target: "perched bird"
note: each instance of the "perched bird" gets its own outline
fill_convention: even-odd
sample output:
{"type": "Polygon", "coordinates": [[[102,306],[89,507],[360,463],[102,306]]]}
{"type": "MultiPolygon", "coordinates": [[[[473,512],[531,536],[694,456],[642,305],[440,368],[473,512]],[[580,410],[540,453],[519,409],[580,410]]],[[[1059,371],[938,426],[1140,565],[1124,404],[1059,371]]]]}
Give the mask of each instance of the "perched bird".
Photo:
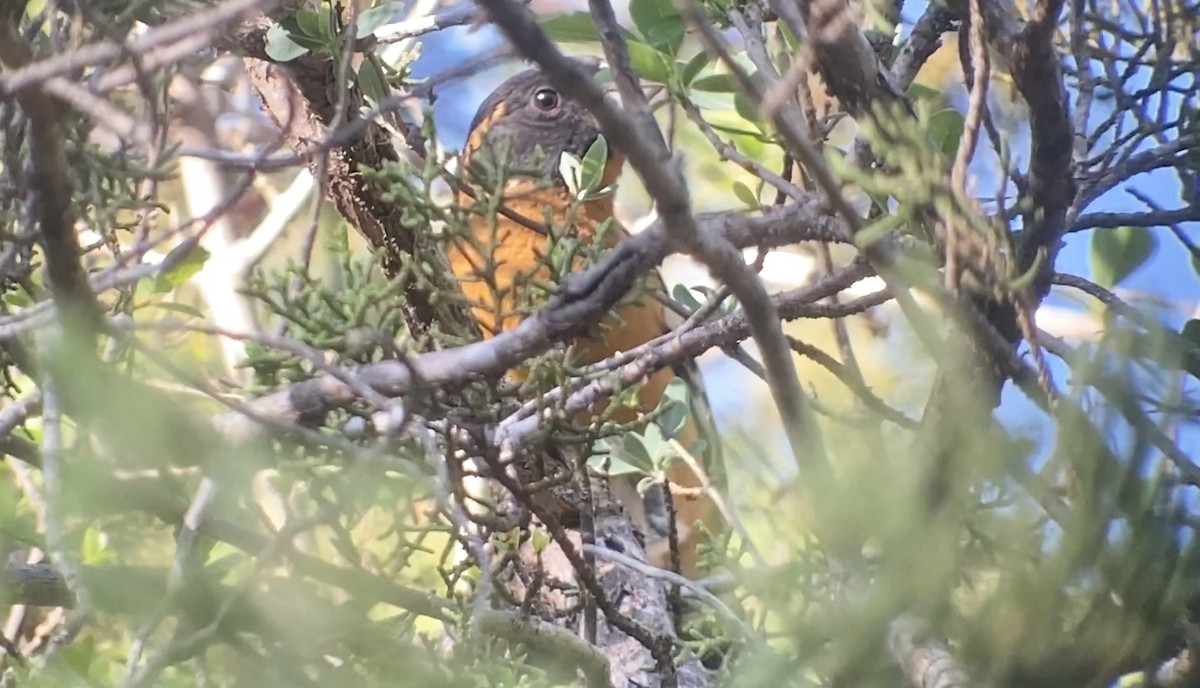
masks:
{"type": "MultiPolygon", "coordinates": [[[[563,97],[538,70],[527,70],[508,79],[484,100],[472,122],[462,157],[464,168],[470,169],[485,159],[503,162],[505,183],[501,195],[506,213],[472,215],[469,236],[452,239],[448,247],[448,259],[486,339],[516,327],[531,310],[521,307],[552,274],[548,262],[553,246],[545,230],[551,224],[582,244],[600,243],[600,248],[610,248],[628,235],[614,219],[605,231],[599,231],[613,216],[613,194],[600,195],[577,202],[560,169],[563,152],[582,158],[601,134],[600,127],[584,107],[563,97]]],[[[573,362],[580,365],[594,363],[640,345],[668,331],[669,311],[648,293],[622,303],[597,326],[572,343],[573,362]]],[[[694,361],[657,371],[638,388],[638,408],[619,407],[610,419],[625,424],[656,408],[676,374],[691,386],[692,411],[677,439],[686,447],[703,438],[705,449],[699,458],[711,480],[723,477],[716,432],[694,361]]],[[[719,515],[695,473],[680,461],[668,473],[673,492],[682,573],[697,576],[698,520],[715,531],[719,515]]],[[[648,555],[653,563],[666,567],[670,562],[664,499],[658,490],[639,497],[634,477],[626,476],[609,480],[612,491],[646,539],[648,555]]],[[[610,150],[598,190],[615,183],[624,160],[619,151],[610,150]]],[[[661,280],[656,273],[647,278],[648,289],[661,289],[661,280]]],[[[460,192],[460,205],[470,207],[474,200],[460,192]]],[[[526,379],[527,370],[511,371],[518,381],[526,379]]]]}

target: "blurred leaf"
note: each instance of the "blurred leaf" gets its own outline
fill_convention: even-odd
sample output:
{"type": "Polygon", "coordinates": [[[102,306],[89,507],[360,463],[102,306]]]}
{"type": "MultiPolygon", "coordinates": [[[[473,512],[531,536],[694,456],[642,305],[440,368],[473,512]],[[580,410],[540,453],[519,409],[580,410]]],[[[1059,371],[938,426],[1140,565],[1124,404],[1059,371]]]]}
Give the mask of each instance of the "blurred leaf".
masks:
{"type": "Polygon", "coordinates": [[[1089,255],[1089,266],[1092,279],[1102,287],[1113,288],[1146,262],[1155,250],[1157,245],[1157,237],[1144,227],[1125,226],[1112,229],[1097,229],[1092,232],[1089,255]]]}
{"type": "Polygon", "coordinates": [[[688,97],[696,107],[708,114],[717,113],[728,113],[733,111],[733,94],[703,91],[690,87],[688,97]]]}
{"type": "Polygon", "coordinates": [[[157,301],[146,304],[144,307],[151,308],[156,308],[186,316],[202,319],[206,316],[204,313],[192,306],[182,303],[170,301],[157,301]]]}
{"type": "Polygon", "coordinates": [[[661,468],[662,459],[673,454],[669,446],[668,441],[660,427],[655,422],[645,426],[641,434],[634,434],[628,435],[636,440],[649,460],[654,471],[661,468]]]}
{"type": "Polygon", "coordinates": [[[608,159],[608,146],[604,136],[600,134],[589,148],[580,162],[578,171],[581,195],[585,196],[590,192],[596,190],[603,181],[604,170],[608,159]]]}
{"type": "Polygon", "coordinates": [[[630,0],[629,11],[634,24],[647,43],[657,49],[673,57],[681,44],[684,33],[684,22],[671,0],[630,0]]]}
{"type": "Polygon", "coordinates": [[[0,488],[0,541],[10,544],[14,541],[34,546],[39,546],[43,545],[34,514],[30,509],[26,499],[11,483],[5,483],[0,488]]]}
{"type": "Polygon", "coordinates": [[[4,305],[14,308],[23,308],[31,305],[32,301],[25,289],[15,288],[4,293],[3,298],[4,305]]]}
{"type": "Polygon", "coordinates": [[[540,553],[544,551],[547,546],[550,542],[550,537],[545,528],[537,528],[532,530],[531,537],[531,543],[533,548],[536,553],[540,553]]]}
{"type": "Polygon", "coordinates": [[[914,101],[918,101],[922,100],[934,102],[940,102],[944,97],[944,92],[915,82],[908,87],[907,92],[908,97],[914,101]]]}
{"type": "Polygon", "coordinates": [[[117,559],[115,553],[109,548],[106,533],[94,526],[89,526],[84,534],[81,556],[82,563],[86,565],[100,565],[114,563],[117,559]]]}
{"type": "Polygon", "coordinates": [[[309,53],[309,48],[300,45],[286,29],[280,24],[276,24],[269,29],[266,35],[266,42],[265,51],[268,57],[277,62],[285,63],[309,53]]]}
{"type": "Polygon", "coordinates": [[[385,25],[403,9],[405,3],[399,2],[386,2],[366,10],[359,15],[356,24],[356,39],[363,39],[373,34],[376,30],[385,25]]]}
{"type": "Polygon", "coordinates": [[[690,413],[690,391],[686,382],[681,378],[676,377],[668,385],[659,406],[661,413],[656,420],[665,437],[677,437],[682,430],[690,413]]]}
{"type": "Polygon", "coordinates": [[[156,277],[154,292],[159,293],[167,293],[177,288],[201,270],[211,255],[207,250],[199,246],[195,246],[181,261],[168,271],[156,277]]]}
{"type": "Polygon", "coordinates": [[[695,80],[697,75],[710,63],[711,59],[708,53],[702,50],[695,55],[679,69],[681,76],[681,81],[684,86],[690,86],[692,81],[695,80]]]}
{"type": "Polygon", "coordinates": [[[385,100],[390,94],[390,89],[387,84],[386,78],[378,61],[374,56],[368,55],[359,68],[357,82],[364,95],[376,104],[385,100]]]}
{"type": "Polygon", "coordinates": [[[575,12],[556,15],[539,23],[541,27],[548,37],[557,42],[568,43],[583,43],[598,42],[599,38],[595,24],[588,12],[575,12]]]}
{"type": "Polygon", "coordinates": [[[757,107],[743,93],[737,92],[734,97],[734,102],[735,110],[747,123],[756,124],[759,120],[759,113],[757,107]]]}
{"type": "MultiPolygon", "coordinates": [[[[1181,331],[1182,338],[1193,347],[1196,351],[1200,351],[1200,320],[1190,319],[1183,327],[1181,331]]],[[[1183,369],[1194,377],[1200,378],[1200,357],[1193,357],[1185,353],[1183,357],[1183,369]]]]}
{"type": "Polygon", "coordinates": [[[741,182],[734,182],[732,186],[733,193],[748,209],[755,210],[761,208],[761,203],[755,193],[745,184],[741,182]]]}
{"type": "Polygon", "coordinates": [[[303,35],[326,42],[332,37],[327,33],[325,23],[321,17],[327,13],[321,10],[301,10],[296,13],[294,17],[297,24],[303,35]]]}
{"type": "Polygon", "coordinates": [[[676,284],[672,291],[672,296],[675,301],[689,310],[693,312],[702,306],[702,302],[697,299],[690,288],[683,284],[676,284]]]}
{"type": "Polygon", "coordinates": [[[62,649],[61,656],[65,664],[75,671],[81,677],[89,676],[91,667],[96,658],[95,638],[83,633],[78,639],[68,644],[62,649]]]}
{"type": "Polygon", "coordinates": [[[605,446],[607,453],[595,454],[589,460],[589,467],[611,476],[628,475],[645,475],[653,472],[653,463],[644,446],[634,433],[630,433],[619,439],[615,438],[605,438],[609,441],[598,442],[597,446],[605,446]]]}
{"type": "Polygon", "coordinates": [[[733,93],[736,89],[735,82],[732,76],[728,74],[712,74],[695,80],[691,85],[693,89],[710,92],[733,93]]]}
{"type": "Polygon", "coordinates": [[[928,127],[929,135],[933,141],[947,157],[953,159],[956,154],[959,143],[964,127],[964,116],[953,108],[948,108],[935,113],[929,118],[928,127]]]}
{"type": "Polygon", "coordinates": [[[758,132],[736,132],[732,130],[726,129],[726,133],[730,133],[730,142],[740,151],[749,158],[762,162],[766,152],[766,145],[764,142],[762,134],[758,132]]]}
{"type": "Polygon", "coordinates": [[[629,50],[631,63],[636,72],[645,80],[657,83],[667,83],[670,77],[672,63],[668,63],[667,59],[664,55],[645,43],[630,41],[627,46],[629,50]]]}

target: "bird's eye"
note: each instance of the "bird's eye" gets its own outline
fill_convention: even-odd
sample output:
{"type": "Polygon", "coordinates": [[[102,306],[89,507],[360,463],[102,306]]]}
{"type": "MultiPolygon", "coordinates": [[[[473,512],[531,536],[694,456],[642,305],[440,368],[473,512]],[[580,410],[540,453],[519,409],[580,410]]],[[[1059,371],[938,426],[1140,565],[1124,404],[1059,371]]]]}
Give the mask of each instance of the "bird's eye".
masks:
{"type": "Polygon", "coordinates": [[[553,113],[560,107],[560,96],[556,90],[549,88],[540,88],[532,95],[532,104],[538,110],[545,113],[553,113]]]}

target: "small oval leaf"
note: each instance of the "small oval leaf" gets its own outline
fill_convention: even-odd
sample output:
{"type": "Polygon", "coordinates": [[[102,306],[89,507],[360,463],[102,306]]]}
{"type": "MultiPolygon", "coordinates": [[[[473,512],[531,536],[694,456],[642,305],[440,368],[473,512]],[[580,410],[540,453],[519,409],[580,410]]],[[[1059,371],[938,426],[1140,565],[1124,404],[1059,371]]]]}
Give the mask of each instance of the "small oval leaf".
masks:
{"type": "Polygon", "coordinates": [[[688,86],[705,67],[710,63],[711,59],[708,53],[702,50],[685,63],[680,70],[681,76],[681,81],[684,86],[688,86]]]}
{"type": "Polygon", "coordinates": [[[363,94],[375,104],[383,102],[390,95],[390,89],[387,84],[386,78],[378,61],[374,56],[368,56],[363,62],[358,71],[358,78],[357,83],[363,94]]]}
{"type": "Polygon", "coordinates": [[[1113,229],[1094,230],[1090,241],[1089,262],[1092,279],[1101,286],[1111,288],[1117,285],[1145,263],[1157,248],[1157,237],[1146,228],[1133,226],[1123,226],[1113,229]]]}
{"type": "Polygon", "coordinates": [[[633,23],[647,43],[660,51],[673,57],[681,43],[684,33],[684,22],[671,0],[630,0],[629,10],[633,23]]]}
{"type": "Polygon", "coordinates": [[[604,136],[600,134],[587,151],[581,161],[579,169],[580,193],[586,194],[599,188],[603,180],[603,174],[608,158],[608,146],[604,136]]]}
{"type": "Polygon", "coordinates": [[[639,75],[647,81],[658,83],[667,83],[670,77],[671,69],[665,56],[647,44],[631,40],[627,45],[632,66],[639,75]]]}
{"type": "Polygon", "coordinates": [[[948,158],[955,158],[964,127],[964,116],[955,109],[948,108],[933,114],[930,118],[928,124],[928,131],[934,142],[948,158]]]}
{"type": "Polygon", "coordinates": [[[270,59],[276,62],[285,63],[298,58],[308,53],[309,49],[297,43],[286,29],[277,24],[271,27],[266,34],[265,52],[270,59]]]}
{"type": "Polygon", "coordinates": [[[755,210],[760,208],[761,204],[756,194],[745,184],[741,182],[733,182],[732,189],[734,194],[748,209],[755,210]]]}

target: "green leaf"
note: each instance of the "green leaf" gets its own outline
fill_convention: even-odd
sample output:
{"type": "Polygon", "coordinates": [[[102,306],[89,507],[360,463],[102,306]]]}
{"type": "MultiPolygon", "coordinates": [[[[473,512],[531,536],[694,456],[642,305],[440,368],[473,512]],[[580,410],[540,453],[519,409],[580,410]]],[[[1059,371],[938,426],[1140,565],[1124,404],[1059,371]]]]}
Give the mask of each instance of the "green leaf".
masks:
{"type": "Polygon", "coordinates": [[[1093,281],[1106,288],[1113,288],[1146,262],[1157,248],[1157,237],[1145,227],[1124,226],[1113,229],[1094,230],[1091,238],[1089,256],[1089,265],[1093,281]]]}
{"type": "Polygon", "coordinates": [[[761,134],[757,133],[749,134],[745,134],[726,132],[730,134],[730,142],[741,152],[752,159],[762,161],[766,152],[766,147],[761,134]]]}
{"type": "Polygon", "coordinates": [[[325,29],[325,22],[322,21],[322,16],[325,12],[310,10],[301,10],[296,13],[295,20],[301,32],[306,36],[323,41],[327,40],[330,37],[325,29]]]}
{"type": "Polygon", "coordinates": [[[363,61],[359,69],[357,82],[364,95],[376,104],[385,100],[390,95],[390,89],[387,84],[386,78],[377,59],[372,55],[368,55],[363,61]]]}
{"type": "Polygon", "coordinates": [[[928,127],[929,134],[933,141],[947,157],[952,159],[955,157],[964,127],[964,118],[962,114],[952,108],[948,108],[935,113],[929,118],[928,127]]]}
{"type": "Polygon", "coordinates": [[[589,467],[610,476],[631,475],[647,475],[653,471],[653,463],[644,446],[637,436],[631,433],[619,440],[615,438],[606,438],[597,442],[593,449],[601,451],[589,458],[589,467]]]}
{"type": "Polygon", "coordinates": [[[107,537],[102,531],[92,525],[85,532],[82,545],[81,559],[83,564],[94,565],[113,563],[116,559],[116,554],[108,545],[107,537]]]}
{"type": "Polygon", "coordinates": [[[157,276],[155,280],[154,293],[166,293],[172,291],[185,282],[202,269],[211,254],[201,247],[195,245],[183,259],[168,271],[157,276]]]}
{"type": "MultiPolygon", "coordinates": [[[[1196,351],[1200,351],[1200,320],[1192,319],[1183,325],[1181,332],[1182,338],[1196,351]]],[[[1194,357],[1185,352],[1183,359],[1183,369],[1191,375],[1200,379],[1200,357],[1194,357]]]]}
{"type": "Polygon", "coordinates": [[[629,50],[631,64],[641,77],[648,81],[658,83],[667,83],[670,77],[672,63],[669,63],[664,55],[645,43],[630,41],[627,46],[629,50]]]}
{"type": "Polygon", "coordinates": [[[599,188],[603,180],[603,175],[608,157],[608,146],[604,136],[600,134],[587,151],[581,161],[579,167],[579,175],[580,193],[584,195],[599,188]]]}
{"type": "Polygon", "coordinates": [[[684,33],[684,22],[671,0],[630,0],[629,9],[633,23],[647,43],[662,52],[673,57],[681,44],[684,33]]]}
{"type": "Polygon", "coordinates": [[[156,308],[170,312],[177,313],[185,316],[203,319],[205,317],[204,313],[192,306],[178,302],[164,301],[162,302],[154,302],[145,304],[145,308],[156,308]]]}
{"type": "Polygon", "coordinates": [[[686,381],[677,377],[671,381],[664,392],[663,398],[659,405],[661,412],[656,421],[666,437],[676,437],[683,428],[690,413],[690,390],[686,381]]]}
{"type": "Polygon", "coordinates": [[[541,554],[550,543],[550,537],[547,531],[543,528],[535,528],[531,534],[531,544],[535,552],[541,554]]]}
{"type": "Polygon", "coordinates": [[[13,308],[24,308],[29,306],[32,302],[27,292],[20,288],[4,293],[3,298],[3,303],[13,308]]]}
{"type": "Polygon", "coordinates": [[[691,85],[694,89],[707,92],[726,93],[733,93],[736,88],[732,75],[728,74],[713,74],[695,80],[691,85]]]}
{"type": "Polygon", "coordinates": [[[585,12],[575,12],[556,15],[539,23],[542,29],[553,41],[564,43],[584,43],[597,42],[599,38],[595,25],[589,13],[585,12]]]}
{"type": "Polygon", "coordinates": [[[734,100],[735,111],[748,123],[754,124],[759,121],[759,114],[757,109],[743,93],[735,93],[734,100]]]}
{"type": "Polygon", "coordinates": [[[403,2],[386,2],[366,10],[359,15],[356,25],[356,39],[363,39],[371,35],[378,29],[388,23],[403,7],[403,2]]]}
{"type": "Polygon", "coordinates": [[[579,181],[580,177],[579,170],[581,164],[579,158],[572,153],[564,150],[561,154],[559,165],[559,174],[562,179],[573,196],[578,197],[581,193],[579,181]]]}
{"type": "Polygon", "coordinates": [[[653,471],[659,469],[664,458],[672,455],[673,453],[663,432],[657,424],[651,423],[646,426],[640,435],[636,434],[628,436],[635,439],[645,453],[650,459],[653,471]]]}
{"type": "Polygon", "coordinates": [[[671,402],[681,403],[685,405],[690,405],[691,389],[688,383],[684,378],[675,377],[668,385],[664,391],[663,396],[664,401],[671,402]]]}
{"type": "Polygon", "coordinates": [[[683,284],[676,284],[672,291],[672,296],[675,301],[689,310],[693,312],[701,307],[702,303],[694,295],[691,288],[683,284]]]}
{"type": "Polygon", "coordinates": [[[61,652],[62,662],[81,677],[89,676],[91,666],[96,658],[95,638],[85,634],[66,646],[61,652]]]}
{"type": "Polygon", "coordinates": [[[912,83],[908,88],[906,93],[909,98],[914,101],[923,100],[934,102],[940,102],[944,95],[942,91],[925,86],[917,83],[912,83]]]}
{"type": "Polygon", "coordinates": [[[317,12],[319,23],[318,33],[316,37],[328,43],[332,42],[336,36],[336,31],[334,23],[335,12],[340,11],[333,8],[331,3],[323,2],[317,12]]]}
{"type": "Polygon", "coordinates": [[[276,62],[285,63],[300,57],[308,53],[309,49],[295,41],[292,35],[281,24],[276,24],[269,29],[266,35],[266,41],[265,52],[270,59],[276,62]]]}
{"type": "Polygon", "coordinates": [[[699,73],[710,63],[711,59],[707,52],[701,50],[679,69],[681,76],[681,81],[684,86],[689,86],[699,73]]]}
{"type": "Polygon", "coordinates": [[[645,473],[653,472],[653,458],[642,438],[638,434],[631,433],[624,436],[621,446],[615,454],[625,462],[645,473]]]}
{"type": "Polygon", "coordinates": [[[735,196],[749,209],[755,210],[761,208],[761,203],[755,193],[745,184],[741,182],[733,182],[732,189],[735,196]]]}

